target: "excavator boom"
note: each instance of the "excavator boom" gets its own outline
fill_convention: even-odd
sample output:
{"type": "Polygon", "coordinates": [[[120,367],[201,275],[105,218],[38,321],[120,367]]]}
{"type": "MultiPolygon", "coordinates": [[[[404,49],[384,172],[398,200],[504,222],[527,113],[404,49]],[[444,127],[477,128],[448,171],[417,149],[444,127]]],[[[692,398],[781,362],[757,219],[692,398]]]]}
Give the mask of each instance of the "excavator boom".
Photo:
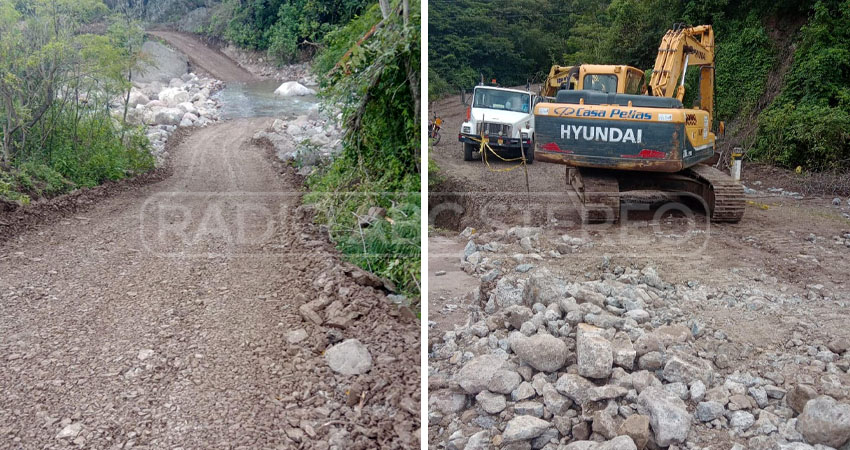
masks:
{"type": "Polygon", "coordinates": [[[711,25],[702,25],[694,27],[683,28],[679,27],[667,31],[662,40],[658,53],[649,84],[649,90],[652,95],[662,97],[674,97],[681,101],[684,97],[684,80],[686,72],[688,66],[698,66],[700,70],[700,87],[699,98],[700,109],[707,111],[711,117],[713,112],[714,50],[714,34],[711,25]]]}

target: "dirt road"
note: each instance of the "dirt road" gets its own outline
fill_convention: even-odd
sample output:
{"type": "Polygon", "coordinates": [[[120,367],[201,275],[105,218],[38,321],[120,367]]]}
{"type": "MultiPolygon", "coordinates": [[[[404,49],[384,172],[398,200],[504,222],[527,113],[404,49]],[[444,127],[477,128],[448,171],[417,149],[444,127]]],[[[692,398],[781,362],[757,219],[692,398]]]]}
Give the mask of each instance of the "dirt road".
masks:
{"type": "Polygon", "coordinates": [[[247,82],[257,79],[252,74],[222,53],[205,45],[200,39],[190,34],[172,31],[149,31],[148,33],[164,40],[177,49],[188,56],[194,71],[198,68],[222,81],[232,81],[247,82]]]}
{"type": "Polygon", "coordinates": [[[244,119],[196,130],[172,151],[173,174],[163,181],[120,193],[70,217],[18,235],[0,245],[0,448],[64,448],[71,442],[85,448],[375,448],[418,448],[419,410],[419,326],[389,302],[384,293],[356,278],[299,207],[301,183],[286,169],[273,165],[268,150],[250,143],[254,131],[269,126],[271,119],[244,119]],[[343,375],[330,371],[325,352],[330,346],[346,339],[358,339],[371,354],[371,369],[360,375],[343,375]],[[300,308],[308,303],[313,315],[300,308]]]}

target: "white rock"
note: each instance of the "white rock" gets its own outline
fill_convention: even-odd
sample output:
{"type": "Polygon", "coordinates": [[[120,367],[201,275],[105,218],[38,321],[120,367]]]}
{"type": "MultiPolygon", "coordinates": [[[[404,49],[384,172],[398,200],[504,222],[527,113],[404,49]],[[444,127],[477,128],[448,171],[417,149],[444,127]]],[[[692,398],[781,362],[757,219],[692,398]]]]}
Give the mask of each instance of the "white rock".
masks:
{"type": "Polygon", "coordinates": [[[287,333],[286,338],[288,343],[292,344],[296,344],[305,340],[308,336],[308,332],[303,329],[298,329],[287,333]]]}
{"type": "Polygon", "coordinates": [[[150,102],[150,100],[143,92],[133,89],[132,89],[130,93],[129,101],[128,103],[129,107],[133,108],[140,104],[144,105],[150,102]]]}
{"type": "Polygon", "coordinates": [[[56,435],[56,439],[73,438],[77,436],[82,430],[82,423],[76,423],[70,424],[66,426],[56,435]]]}
{"type": "Polygon", "coordinates": [[[149,358],[155,354],[154,350],[150,349],[143,349],[138,352],[137,358],[142,361],[143,361],[149,358]]]}
{"type": "Polygon", "coordinates": [[[189,127],[193,126],[198,119],[199,118],[195,115],[191,113],[185,113],[183,116],[179,125],[181,127],[189,127]]]}
{"type": "Polygon", "coordinates": [[[613,352],[611,344],[602,334],[602,329],[583,323],[578,325],[576,344],[577,362],[579,375],[590,378],[607,378],[611,373],[613,365],[613,352]]]}
{"type": "Polygon", "coordinates": [[[497,414],[505,409],[507,405],[505,397],[503,395],[495,394],[485,390],[480,392],[476,397],[476,400],[483,410],[489,414],[497,414]]]}
{"type": "Polygon", "coordinates": [[[184,102],[179,104],[176,106],[185,112],[197,115],[198,113],[198,109],[190,102],[184,102]]]}
{"type": "Polygon", "coordinates": [[[548,422],[543,420],[529,415],[520,415],[510,420],[507,425],[502,436],[505,443],[529,440],[541,435],[552,425],[548,422]]]}
{"type": "Polygon", "coordinates": [[[519,356],[522,361],[539,371],[548,372],[554,372],[561,368],[566,360],[568,352],[566,345],[563,341],[548,334],[537,334],[531,337],[518,337],[511,345],[512,350],[519,356]]]}
{"type": "Polygon", "coordinates": [[[345,375],[357,375],[365,373],[371,370],[372,366],[372,358],[368,349],[358,339],[349,339],[332,347],[325,351],[325,359],[331,369],[335,372],[345,375]]]}
{"type": "Polygon", "coordinates": [[[455,379],[461,387],[469,394],[476,394],[483,390],[487,390],[492,379],[499,369],[502,369],[505,363],[501,358],[495,355],[483,355],[472,359],[463,366],[455,375],[455,379]]]}
{"type": "Polygon", "coordinates": [[[295,81],[290,81],[284,83],[276,89],[274,93],[281,96],[294,96],[315,95],[316,93],[314,90],[310,89],[295,81]]]}
{"type": "Polygon", "coordinates": [[[638,403],[649,412],[651,425],[657,444],[662,447],[667,447],[673,444],[684,442],[688,435],[691,423],[691,417],[684,403],[681,399],[659,387],[650,386],[643,390],[638,399],[638,403]]]}
{"type": "Polygon", "coordinates": [[[190,97],[189,93],[178,88],[171,87],[163,90],[159,94],[159,100],[160,100],[170,106],[174,107],[182,103],[190,101],[190,97]]]}
{"type": "Polygon", "coordinates": [[[179,108],[159,108],[152,111],[152,123],[158,125],[179,125],[184,114],[179,108]]]}

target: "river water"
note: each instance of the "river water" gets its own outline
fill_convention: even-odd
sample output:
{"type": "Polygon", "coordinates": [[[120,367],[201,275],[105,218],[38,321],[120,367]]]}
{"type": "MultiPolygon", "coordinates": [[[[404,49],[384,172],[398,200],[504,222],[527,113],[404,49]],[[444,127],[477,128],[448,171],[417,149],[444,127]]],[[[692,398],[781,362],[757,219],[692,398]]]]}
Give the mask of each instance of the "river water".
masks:
{"type": "Polygon", "coordinates": [[[228,82],[225,88],[213,95],[221,102],[221,119],[249,118],[258,117],[272,117],[284,119],[291,119],[305,114],[318,103],[318,99],[315,95],[282,97],[273,93],[283,82],[274,80],[265,80],[248,83],[236,82],[228,82]]]}

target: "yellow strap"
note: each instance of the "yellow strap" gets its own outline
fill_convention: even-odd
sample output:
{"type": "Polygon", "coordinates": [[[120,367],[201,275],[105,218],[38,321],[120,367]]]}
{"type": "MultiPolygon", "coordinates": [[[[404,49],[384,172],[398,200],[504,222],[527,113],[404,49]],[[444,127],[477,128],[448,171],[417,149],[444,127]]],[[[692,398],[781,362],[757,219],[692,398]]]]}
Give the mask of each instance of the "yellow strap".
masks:
{"type": "Polygon", "coordinates": [[[480,143],[479,151],[482,155],[482,157],[488,169],[492,172],[508,172],[526,165],[526,159],[522,156],[515,158],[505,158],[500,155],[490,147],[489,142],[485,140],[482,137],[478,139],[470,138],[474,141],[480,143]],[[488,153],[491,153],[503,161],[506,162],[521,161],[518,165],[512,167],[501,169],[495,169],[490,166],[487,156],[488,153]]]}

